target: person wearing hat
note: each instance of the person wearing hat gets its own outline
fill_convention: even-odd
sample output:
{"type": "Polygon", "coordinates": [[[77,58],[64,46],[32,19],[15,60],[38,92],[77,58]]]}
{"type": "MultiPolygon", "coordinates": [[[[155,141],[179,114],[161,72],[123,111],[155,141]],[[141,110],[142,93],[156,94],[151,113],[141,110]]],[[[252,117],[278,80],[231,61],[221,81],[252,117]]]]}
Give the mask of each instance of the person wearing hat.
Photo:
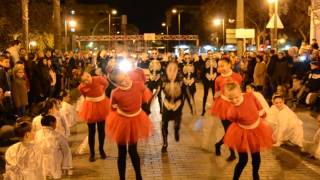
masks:
{"type": "Polygon", "coordinates": [[[306,82],[305,83],[305,91],[308,92],[306,99],[306,103],[309,104],[314,104],[314,103],[319,95],[320,93],[320,61],[311,61],[310,65],[311,71],[306,82]]]}

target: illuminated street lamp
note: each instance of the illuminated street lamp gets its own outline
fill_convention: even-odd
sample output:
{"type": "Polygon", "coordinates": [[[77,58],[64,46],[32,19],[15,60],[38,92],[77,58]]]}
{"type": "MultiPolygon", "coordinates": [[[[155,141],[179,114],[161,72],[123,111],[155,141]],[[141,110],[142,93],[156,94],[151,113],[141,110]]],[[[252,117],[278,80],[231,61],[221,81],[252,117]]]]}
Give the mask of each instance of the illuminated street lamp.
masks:
{"type": "MultiPolygon", "coordinates": [[[[180,35],[181,31],[181,11],[177,10],[179,9],[174,8],[173,10],[172,8],[172,13],[174,14],[178,14],[178,35],[180,35]]],[[[180,41],[179,39],[179,43],[180,45],[180,41]]]]}
{"type": "Polygon", "coordinates": [[[70,31],[73,33],[74,33],[76,29],[74,28],[77,26],[77,22],[74,20],[67,21],[67,19],[65,19],[65,43],[64,41],[65,45],[65,51],[67,51],[67,47],[68,31],[68,26],[70,27],[70,31]]]}
{"type": "Polygon", "coordinates": [[[283,38],[281,38],[279,41],[279,43],[283,44],[287,41],[283,38]]]}
{"type": "Polygon", "coordinates": [[[224,47],[224,41],[225,37],[224,39],[225,33],[225,20],[223,19],[215,19],[212,21],[215,26],[220,26],[222,23],[222,42],[223,40],[222,44],[224,47]]]}
{"type": "Polygon", "coordinates": [[[69,26],[72,28],[75,28],[77,24],[78,23],[74,20],[70,20],[69,22],[69,26]]]}
{"type": "Polygon", "coordinates": [[[115,9],[113,9],[110,11],[111,10],[107,11],[108,15],[108,28],[109,42],[109,49],[111,45],[111,15],[116,15],[117,14],[117,10],[115,9]]]}
{"type": "Polygon", "coordinates": [[[29,49],[32,50],[30,49],[35,48],[37,46],[37,42],[35,41],[30,41],[29,44],[29,49]],[[33,48],[31,48],[31,47],[32,47],[33,48]]]}

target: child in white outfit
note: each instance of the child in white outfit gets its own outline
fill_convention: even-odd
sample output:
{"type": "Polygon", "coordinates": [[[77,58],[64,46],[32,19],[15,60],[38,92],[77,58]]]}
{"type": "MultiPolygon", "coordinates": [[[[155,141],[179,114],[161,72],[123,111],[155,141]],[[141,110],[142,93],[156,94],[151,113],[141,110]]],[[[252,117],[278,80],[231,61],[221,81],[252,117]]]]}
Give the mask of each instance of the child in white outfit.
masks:
{"type": "Polygon", "coordinates": [[[55,130],[56,126],[56,118],[51,115],[47,115],[42,118],[41,123],[43,128],[36,133],[35,142],[40,146],[41,152],[43,156],[43,166],[45,175],[54,179],[60,179],[64,173],[70,175],[72,174],[72,155],[66,137],[65,137],[55,130]]]}
{"type": "Polygon", "coordinates": [[[319,128],[315,134],[312,141],[304,141],[303,146],[302,152],[303,151],[309,153],[310,153],[310,155],[318,159],[320,159],[320,113],[317,117],[318,124],[319,128]]]}

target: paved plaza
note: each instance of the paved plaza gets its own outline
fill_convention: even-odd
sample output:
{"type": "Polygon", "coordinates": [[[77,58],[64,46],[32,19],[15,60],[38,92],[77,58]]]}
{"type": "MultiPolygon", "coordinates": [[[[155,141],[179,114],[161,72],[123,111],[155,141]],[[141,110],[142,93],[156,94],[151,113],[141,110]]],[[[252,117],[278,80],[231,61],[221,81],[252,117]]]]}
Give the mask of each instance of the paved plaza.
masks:
{"type": "MultiPolygon", "coordinates": [[[[205,116],[202,131],[194,131],[194,125],[199,116],[191,117],[189,107],[185,105],[181,130],[181,141],[178,143],[174,141],[173,132],[173,124],[170,124],[169,134],[169,145],[167,154],[161,154],[162,141],[160,128],[161,116],[156,112],[158,107],[153,105],[152,121],[154,125],[154,135],[146,142],[139,142],[139,151],[141,160],[143,177],[147,180],[186,180],[191,179],[212,180],[216,180],[232,179],[233,170],[237,161],[229,163],[225,159],[229,156],[227,148],[223,147],[223,152],[221,157],[215,156],[213,149],[215,142],[223,135],[223,129],[221,124],[208,115],[205,116]]],[[[260,175],[261,179],[289,180],[314,179],[320,179],[320,161],[312,159],[300,153],[298,148],[287,146],[273,149],[262,153],[262,162],[260,170],[260,175]]],[[[105,160],[98,159],[91,164],[88,160],[88,154],[78,155],[75,153],[87,133],[86,124],[79,124],[72,129],[72,135],[70,139],[70,143],[73,151],[74,175],[67,179],[90,179],[94,180],[99,179],[118,179],[117,164],[117,146],[108,140],[105,148],[108,158],[105,160]]],[[[317,128],[315,120],[307,113],[303,112],[297,114],[304,121],[305,139],[311,139],[317,128]]],[[[201,110],[202,94],[202,86],[198,85],[198,91],[196,95],[197,108],[198,114],[201,110]]],[[[127,164],[127,179],[135,179],[134,171],[128,155],[127,164]]],[[[251,160],[242,175],[241,179],[251,179],[251,160]]],[[[206,107],[210,107],[211,101],[209,101],[206,107]]],[[[208,99],[212,99],[211,94],[208,99]]],[[[98,158],[98,152],[96,152],[98,158]]]]}

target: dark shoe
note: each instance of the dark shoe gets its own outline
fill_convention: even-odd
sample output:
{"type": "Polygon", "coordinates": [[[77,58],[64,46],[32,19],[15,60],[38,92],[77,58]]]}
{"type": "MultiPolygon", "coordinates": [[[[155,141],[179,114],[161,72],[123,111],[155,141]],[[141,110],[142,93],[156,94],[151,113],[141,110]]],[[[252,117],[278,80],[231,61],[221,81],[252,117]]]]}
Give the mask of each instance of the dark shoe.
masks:
{"type": "Polygon", "coordinates": [[[201,116],[204,116],[205,115],[205,111],[204,110],[201,114],[201,116]]]}
{"type": "Polygon", "coordinates": [[[162,153],[166,153],[167,151],[167,149],[168,145],[163,145],[161,151],[162,153]]]}
{"type": "Polygon", "coordinates": [[[104,151],[100,151],[100,158],[102,159],[106,159],[107,157],[104,151]]]}
{"type": "Polygon", "coordinates": [[[178,142],[179,142],[180,138],[179,136],[179,132],[177,131],[175,131],[175,141],[178,142]]]}
{"type": "Polygon", "coordinates": [[[231,154],[227,159],[228,162],[234,161],[236,158],[237,157],[233,154],[231,154]]]}
{"type": "Polygon", "coordinates": [[[94,155],[90,155],[89,160],[89,162],[94,162],[95,160],[95,156],[94,155]]]}
{"type": "Polygon", "coordinates": [[[219,144],[215,144],[215,152],[216,156],[220,156],[221,154],[221,146],[219,144]]]}

